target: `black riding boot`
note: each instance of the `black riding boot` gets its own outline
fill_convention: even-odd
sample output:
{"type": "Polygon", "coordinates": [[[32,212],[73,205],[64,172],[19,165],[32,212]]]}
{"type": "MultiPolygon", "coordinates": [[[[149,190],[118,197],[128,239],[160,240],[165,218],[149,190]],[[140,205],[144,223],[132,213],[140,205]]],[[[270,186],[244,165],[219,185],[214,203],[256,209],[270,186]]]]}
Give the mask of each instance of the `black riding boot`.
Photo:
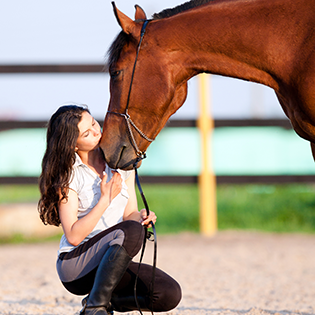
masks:
{"type": "Polygon", "coordinates": [[[107,309],[110,307],[110,302],[112,295],[112,293],[124,274],[132,258],[128,254],[122,246],[118,245],[114,245],[109,247],[101,261],[98,267],[96,274],[94,283],[91,291],[88,297],[87,302],[84,307],[80,313],[80,315],[108,315],[107,309]]]}
{"type": "MultiPolygon", "coordinates": [[[[120,312],[125,312],[138,310],[138,307],[135,300],[134,296],[112,296],[111,303],[113,310],[120,312]]],[[[149,309],[149,300],[142,296],[138,296],[137,298],[138,304],[141,310],[147,312],[151,311],[151,309],[149,309]]]]}

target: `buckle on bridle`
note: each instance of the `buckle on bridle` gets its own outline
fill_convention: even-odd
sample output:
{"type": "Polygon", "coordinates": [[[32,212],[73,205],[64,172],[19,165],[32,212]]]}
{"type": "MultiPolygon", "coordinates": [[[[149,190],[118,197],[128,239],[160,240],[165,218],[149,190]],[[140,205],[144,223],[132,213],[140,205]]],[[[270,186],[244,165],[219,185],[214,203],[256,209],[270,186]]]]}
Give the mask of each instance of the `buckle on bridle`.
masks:
{"type": "Polygon", "coordinates": [[[146,158],[146,152],[145,152],[140,151],[136,152],[137,157],[138,155],[139,160],[142,160],[146,158]]]}

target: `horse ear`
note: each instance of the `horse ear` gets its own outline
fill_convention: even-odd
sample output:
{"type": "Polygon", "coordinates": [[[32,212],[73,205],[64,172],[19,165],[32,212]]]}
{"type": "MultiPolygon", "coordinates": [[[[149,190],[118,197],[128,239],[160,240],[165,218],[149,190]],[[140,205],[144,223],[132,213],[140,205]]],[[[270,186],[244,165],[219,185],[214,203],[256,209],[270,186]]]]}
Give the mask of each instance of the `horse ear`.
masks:
{"type": "Polygon", "coordinates": [[[117,9],[115,4],[116,3],[112,2],[113,10],[114,8],[114,13],[118,23],[126,34],[132,34],[132,33],[136,26],[136,23],[131,19],[123,13],[117,9]]]}
{"type": "Polygon", "coordinates": [[[135,13],[135,20],[145,20],[147,19],[146,15],[144,11],[139,5],[135,5],[136,12],[135,13]]]}

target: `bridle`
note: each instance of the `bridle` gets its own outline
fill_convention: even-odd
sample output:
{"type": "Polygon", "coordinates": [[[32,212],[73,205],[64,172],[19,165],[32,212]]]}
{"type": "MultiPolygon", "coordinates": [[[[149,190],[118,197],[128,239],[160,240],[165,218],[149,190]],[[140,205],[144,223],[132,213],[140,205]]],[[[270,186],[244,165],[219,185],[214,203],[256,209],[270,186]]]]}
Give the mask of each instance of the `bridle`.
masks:
{"type": "Polygon", "coordinates": [[[140,51],[142,41],[146,30],[147,24],[148,24],[150,20],[145,20],[142,26],[139,44],[138,44],[136,56],[133,68],[129,89],[126,106],[125,113],[121,113],[112,111],[107,111],[108,114],[113,114],[118,115],[124,117],[126,122],[132,144],[135,150],[136,154],[138,158],[138,161],[143,159],[146,158],[146,152],[141,151],[138,146],[135,140],[135,139],[131,126],[146,140],[149,142],[153,142],[154,140],[145,135],[136,125],[131,119],[129,114],[128,113],[129,104],[133,81],[137,62],[139,53],[140,51]]]}
{"type": "MultiPolygon", "coordinates": [[[[143,192],[140,182],[137,170],[137,163],[146,157],[146,152],[141,151],[136,143],[134,135],[131,126],[146,140],[149,142],[155,141],[154,140],[145,135],[136,125],[131,119],[128,113],[130,98],[134,76],[139,53],[140,51],[142,41],[148,24],[150,20],[145,20],[142,26],[141,31],[139,44],[138,44],[136,56],[133,68],[126,106],[125,113],[114,112],[112,111],[107,111],[107,113],[112,114],[118,115],[124,117],[126,122],[132,144],[136,152],[137,158],[133,166],[135,170],[135,180],[145,207],[148,217],[150,212],[149,207],[143,192]]],[[[154,251],[153,260],[152,279],[150,289],[151,312],[153,315],[153,294],[155,278],[156,262],[157,258],[157,240],[155,226],[152,220],[150,223],[152,227],[153,231],[154,239],[154,251]]],[[[145,233],[138,269],[134,285],[134,296],[136,304],[140,313],[143,314],[139,305],[137,297],[137,282],[141,264],[144,254],[146,244],[146,240],[149,239],[152,232],[149,232],[145,227],[145,233]]]]}

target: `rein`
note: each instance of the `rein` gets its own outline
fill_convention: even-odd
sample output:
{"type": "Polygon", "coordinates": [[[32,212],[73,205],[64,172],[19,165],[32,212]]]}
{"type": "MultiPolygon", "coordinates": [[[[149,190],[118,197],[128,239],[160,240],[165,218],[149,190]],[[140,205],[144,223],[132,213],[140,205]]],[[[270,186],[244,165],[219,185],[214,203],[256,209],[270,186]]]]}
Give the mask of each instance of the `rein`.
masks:
{"type": "MultiPolygon", "coordinates": [[[[131,119],[128,113],[130,98],[135,71],[139,53],[147,25],[149,22],[149,20],[145,20],[142,26],[140,37],[135,60],[132,73],[129,89],[126,107],[124,114],[113,112],[108,111],[108,113],[116,114],[124,117],[126,121],[130,137],[135,150],[138,157],[134,164],[135,176],[136,183],[146,210],[147,216],[149,216],[150,212],[149,207],[143,192],[140,182],[137,170],[137,163],[142,159],[146,158],[146,153],[141,151],[140,150],[135,140],[135,138],[131,128],[131,124],[137,132],[145,139],[150,142],[154,140],[146,136],[134,123],[131,119]]],[[[153,315],[153,296],[155,277],[157,250],[157,241],[156,230],[153,222],[151,220],[150,224],[151,224],[154,236],[154,251],[153,262],[152,277],[150,291],[151,310],[151,314],[153,315]]],[[[134,296],[137,307],[141,315],[143,315],[142,311],[137,298],[137,286],[139,274],[140,269],[145,250],[146,245],[146,241],[150,238],[150,233],[145,226],[145,232],[142,249],[140,257],[139,264],[134,286],[134,296]]]]}
{"type": "MultiPolygon", "coordinates": [[[[153,262],[152,277],[150,289],[151,312],[152,315],[153,315],[153,297],[155,278],[156,265],[157,257],[157,239],[155,226],[153,222],[151,221],[150,223],[152,227],[154,237],[154,247],[153,262]]],[[[137,307],[141,315],[143,315],[143,314],[140,307],[138,302],[136,289],[137,285],[138,278],[141,265],[144,254],[147,239],[149,239],[152,234],[152,232],[149,232],[145,226],[145,234],[141,253],[136,277],[134,287],[134,296],[137,307]]],[[[136,183],[138,188],[143,202],[147,213],[148,216],[150,212],[149,207],[143,192],[140,182],[136,166],[140,158],[139,158],[134,165],[135,173],[135,177],[136,183]]]]}
{"type": "Polygon", "coordinates": [[[139,44],[138,44],[136,56],[133,68],[129,89],[126,106],[125,113],[120,113],[111,111],[107,111],[107,113],[111,114],[115,114],[124,117],[126,122],[132,144],[136,152],[136,154],[140,159],[144,159],[146,157],[146,153],[140,150],[135,140],[134,134],[133,134],[131,126],[133,126],[136,131],[146,140],[149,142],[153,142],[154,140],[145,135],[136,125],[131,119],[129,114],[128,113],[130,98],[135,71],[138,58],[143,38],[144,37],[147,25],[149,22],[149,20],[145,20],[142,26],[139,44]]]}

